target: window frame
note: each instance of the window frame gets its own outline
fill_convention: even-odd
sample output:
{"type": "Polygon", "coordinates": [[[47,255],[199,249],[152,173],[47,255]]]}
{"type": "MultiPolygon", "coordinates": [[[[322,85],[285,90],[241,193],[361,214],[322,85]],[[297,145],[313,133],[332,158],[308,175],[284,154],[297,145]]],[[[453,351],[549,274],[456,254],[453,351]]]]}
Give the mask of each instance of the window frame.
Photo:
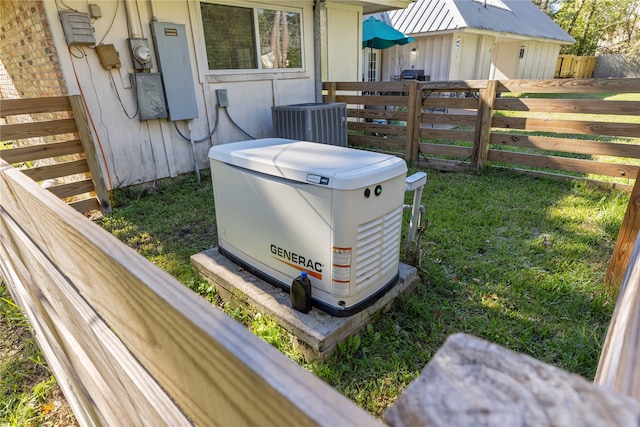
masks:
{"type": "Polygon", "coordinates": [[[221,76],[229,77],[234,81],[233,76],[259,75],[266,76],[278,75],[289,76],[296,78],[302,75],[307,75],[305,38],[304,9],[303,7],[277,5],[270,3],[252,3],[241,1],[209,0],[199,0],[195,8],[198,20],[199,36],[201,40],[203,49],[201,53],[203,66],[200,70],[204,77],[221,76]],[[253,35],[254,41],[256,47],[253,53],[259,68],[217,69],[210,69],[208,62],[207,44],[204,38],[204,23],[202,19],[201,8],[201,4],[214,4],[233,7],[246,8],[251,9],[253,22],[256,29],[253,35]],[[259,9],[298,13],[300,22],[300,52],[302,66],[297,68],[263,68],[260,49],[261,49],[258,13],[259,9]]]}

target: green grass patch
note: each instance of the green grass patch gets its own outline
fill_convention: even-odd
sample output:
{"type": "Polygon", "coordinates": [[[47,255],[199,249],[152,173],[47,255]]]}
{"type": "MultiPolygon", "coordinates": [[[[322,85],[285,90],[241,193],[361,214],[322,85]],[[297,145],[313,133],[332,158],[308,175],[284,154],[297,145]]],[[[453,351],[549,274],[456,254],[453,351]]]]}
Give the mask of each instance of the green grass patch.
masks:
{"type": "MultiPolygon", "coordinates": [[[[414,292],[400,297],[389,312],[377,315],[365,330],[341,343],[333,356],[325,362],[305,363],[287,334],[268,316],[224,303],[209,284],[198,279],[190,264],[190,256],[217,245],[214,201],[210,173],[203,171],[201,183],[192,178],[150,191],[116,190],[113,215],[98,220],[99,224],[272,345],[374,415],[380,416],[426,365],[449,335],[459,332],[469,333],[591,379],[595,373],[602,345],[616,298],[602,283],[628,200],[626,193],[548,179],[534,178],[505,170],[492,169],[480,175],[472,172],[447,173],[430,170],[422,201],[430,224],[421,241],[420,282],[414,292]]],[[[44,384],[25,387],[13,376],[32,376],[19,360],[10,364],[2,360],[3,423],[20,426],[19,418],[38,425],[46,401],[47,375],[44,384]]],[[[9,307],[3,299],[3,321],[13,316],[4,314],[9,307]]],[[[409,259],[402,243],[402,261],[409,259]]],[[[26,360],[39,357],[29,350],[26,360]]],[[[413,196],[407,193],[407,204],[413,196]]]]}
{"type": "MultiPolygon", "coordinates": [[[[379,416],[419,373],[449,335],[458,332],[467,332],[591,379],[595,373],[602,343],[614,304],[614,296],[603,287],[603,278],[628,200],[626,193],[545,179],[537,179],[502,170],[490,170],[480,175],[470,172],[447,173],[430,171],[422,202],[427,208],[429,227],[422,240],[421,283],[414,292],[399,298],[391,311],[377,316],[366,330],[341,344],[333,357],[324,363],[302,363],[305,367],[370,412],[379,416]]],[[[119,191],[113,215],[98,221],[102,226],[247,326],[252,331],[300,364],[302,359],[294,349],[288,336],[266,314],[254,314],[222,302],[211,287],[196,278],[189,261],[191,255],[216,245],[215,213],[210,176],[205,172],[200,183],[191,180],[146,194],[132,191],[119,191]]]]}
{"type": "Polygon", "coordinates": [[[71,426],[76,424],[68,406],[61,404],[62,396],[54,378],[47,368],[35,341],[28,321],[19,307],[11,300],[6,286],[0,282],[0,425],[10,427],[45,425],[62,425],[71,426]]]}

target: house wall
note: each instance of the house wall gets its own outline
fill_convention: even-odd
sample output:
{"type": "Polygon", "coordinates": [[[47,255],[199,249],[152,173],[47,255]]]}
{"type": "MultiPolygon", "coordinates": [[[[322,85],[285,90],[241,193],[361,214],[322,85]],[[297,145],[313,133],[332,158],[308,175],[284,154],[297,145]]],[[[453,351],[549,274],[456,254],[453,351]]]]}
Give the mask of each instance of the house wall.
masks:
{"type": "MultiPolygon", "coordinates": [[[[303,59],[304,65],[302,71],[250,71],[210,72],[208,68],[198,2],[191,0],[129,0],[125,1],[93,0],[101,8],[102,18],[92,20],[96,43],[113,44],[119,55],[122,66],[118,69],[106,70],[101,64],[95,49],[87,46],[67,47],[57,8],[72,8],[84,13],[88,11],[86,0],[67,0],[60,2],[46,0],[41,4],[48,17],[48,30],[53,41],[52,51],[57,52],[58,70],[51,71],[59,83],[60,93],[82,94],[86,101],[96,143],[104,156],[104,166],[111,178],[110,186],[114,188],[152,181],[194,171],[194,160],[190,143],[182,138],[174,128],[176,123],[183,135],[188,135],[187,122],[173,122],[163,119],[141,121],[136,116],[136,96],[129,76],[134,70],[128,47],[129,29],[132,23],[153,48],[150,24],[153,15],[161,22],[185,24],[190,63],[196,98],[198,117],[190,122],[194,139],[203,138],[213,129],[219,114],[216,131],[212,137],[194,145],[199,169],[209,166],[208,151],[212,145],[248,139],[232,122],[237,123],[242,130],[255,137],[272,137],[271,106],[315,101],[313,31],[313,0],[285,2],[287,6],[300,10],[302,15],[303,59]],[[228,116],[216,104],[216,89],[226,89],[229,101],[228,116]],[[127,2],[135,12],[133,20],[128,24],[124,6],[127,2]]],[[[222,0],[225,4],[242,5],[271,4],[257,0],[250,3],[233,0],[222,0]]],[[[19,77],[19,82],[27,87],[33,83],[31,78],[19,77]]],[[[156,56],[152,53],[152,72],[158,71],[156,56]]],[[[17,11],[29,2],[15,1],[17,11]]],[[[24,92],[22,96],[41,96],[24,92]]],[[[7,2],[3,2],[3,7],[10,9],[7,2]]]]}
{"type": "Polygon", "coordinates": [[[362,58],[362,8],[336,2],[326,2],[326,31],[327,63],[323,68],[326,72],[326,81],[360,81],[363,69],[362,58]],[[354,31],[358,32],[359,37],[354,37],[354,31]]]}
{"type": "Polygon", "coordinates": [[[524,47],[524,57],[518,61],[518,79],[550,79],[554,78],[556,64],[561,49],[561,45],[553,43],[545,43],[533,40],[522,42],[520,47],[524,47]]]}
{"type": "Polygon", "coordinates": [[[518,73],[519,55],[521,44],[519,41],[511,41],[507,42],[499,42],[494,45],[495,53],[491,75],[491,79],[514,79],[518,77],[518,73]]]}
{"type": "Polygon", "coordinates": [[[403,69],[424,69],[433,81],[444,80],[522,79],[550,79],[554,77],[555,68],[561,44],[530,39],[524,40],[503,37],[499,38],[489,32],[455,32],[450,34],[412,35],[416,41],[402,46],[396,46],[382,51],[383,57],[382,79],[388,81],[396,79],[403,69]],[[524,56],[520,60],[519,55],[521,47],[524,47],[524,56]],[[410,53],[413,48],[417,49],[415,53],[410,53]]]}
{"type": "Polygon", "coordinates": [[[452,34],[451,59],[451,64],[449,76],[449,80],[466,80],[485,79],[489,77],[489,65],[491,64],[493,51],[493,37],[469,33],[460,32],[452,34]]]}
{"type": "Polygon", "coordinates": [[[58,58],[57,52],[42,1],[38,0],[3,0],[0,5],[0,98],[25,98],[66,95],[67,90],[58,58]]]}
{"type": "Polygon", "coordinates": [[[383,51],[383,70],[382,79],[388,81],[398,79],[403,69],[424,69],[425,75],[429,75],[431,80],[449,80],[452,38],[450,34],[445,35],[437,35],[426,37],[414,37],[415,41],[402,46],[395,46],[383,51]],[[412,49],[417,49],[413,53],[412,49]]]}

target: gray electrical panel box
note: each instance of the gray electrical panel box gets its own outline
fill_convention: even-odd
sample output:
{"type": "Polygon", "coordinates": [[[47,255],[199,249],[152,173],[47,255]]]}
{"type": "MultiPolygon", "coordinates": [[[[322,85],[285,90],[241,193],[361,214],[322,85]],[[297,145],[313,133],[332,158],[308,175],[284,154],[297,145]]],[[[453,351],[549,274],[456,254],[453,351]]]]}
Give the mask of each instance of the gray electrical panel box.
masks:
{"type": "Polygon", "coordinates": [[[88,45],[92,46],[96,44],[94,33],[89,14],[71,11],[60,11],[59,14],[66,40],[68,45],[88,45]]]}
{"type": "Polygon", "coordinates": [[[137,73],[132,75],[135,80],[135,86],[137,99],[139,119],[144,120],[167,118],[168,116],[160,73],[137,73]]]}
{"type": "Polygon", "coordinates": [[[173,121],[193,119],[198,117],[197,104],[195,94],[194,84],[186,35],[185,26],[181,24],[177,24],[161,22],[152,22],[151,25],[158,66],[161,73],[168,110],[169,120],[173,121]]]}

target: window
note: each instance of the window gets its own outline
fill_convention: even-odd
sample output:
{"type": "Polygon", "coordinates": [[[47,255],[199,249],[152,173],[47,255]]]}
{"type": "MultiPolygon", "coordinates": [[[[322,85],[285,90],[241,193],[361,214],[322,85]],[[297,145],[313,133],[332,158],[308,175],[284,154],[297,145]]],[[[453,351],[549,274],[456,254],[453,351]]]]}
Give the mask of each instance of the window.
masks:
{"type": "Polygon", "coordinates": [[[201,12],[209,70],[262,69],[302,69],[301,13],[295,11],[233,6],[207,3],[201,3],[201,12]]]}

